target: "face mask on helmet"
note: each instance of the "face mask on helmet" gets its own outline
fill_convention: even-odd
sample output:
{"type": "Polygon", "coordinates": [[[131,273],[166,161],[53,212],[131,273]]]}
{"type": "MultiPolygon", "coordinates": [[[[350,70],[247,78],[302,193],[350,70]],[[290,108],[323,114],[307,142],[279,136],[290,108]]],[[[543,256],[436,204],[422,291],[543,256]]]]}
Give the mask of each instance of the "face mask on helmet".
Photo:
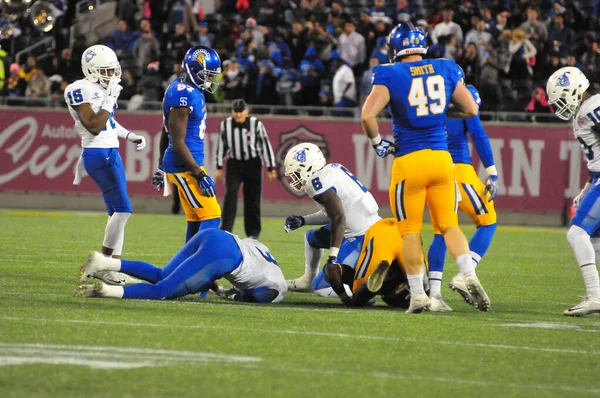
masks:
{"type": "Polygon", "coordinates": [[[578,69],[571,67],[565,67],[557,71],[549,78],[547,86],[548,99],[548,103],[554,107],[556,116],[563,120],[569,120],[574,117],[583,99],[583,95],[589,86],[589,82],[585,76],[578,69]]]}
{"type": "Polygon", "coordinates": [[[82,67],[85,77],[90,81],[98,83],[101,87],[106,88],[113,77],[120,79],[121,77],[121,67],[114,52],[108,48],[104,48],[104,46],[93,46],[85,51],[82,60],[82,67]]]}
{"type": "Polygon", "coordinates": [[[299,192],[303,192],[306,182],[302,179],[299,172],[294,172],[285,175],[291,180],[288,183],[294,190],[299,192]]]}

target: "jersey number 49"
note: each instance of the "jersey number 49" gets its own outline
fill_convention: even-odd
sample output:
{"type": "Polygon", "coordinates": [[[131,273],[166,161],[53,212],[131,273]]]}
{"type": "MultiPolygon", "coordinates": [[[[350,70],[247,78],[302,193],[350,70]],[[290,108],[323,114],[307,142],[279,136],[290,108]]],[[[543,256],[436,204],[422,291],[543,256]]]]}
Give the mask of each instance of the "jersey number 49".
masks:
{"type": "Polygon", "coordinates": [[[444,81],[443,77],[440,75],[427,76],[425,82],[423,77],[413,78],[408,97],[409,102],[411,106],[416,107],[416,117],[427,116],[431,113],[435,115],[443,113],[446,107],[446,95],[444,81]]]}

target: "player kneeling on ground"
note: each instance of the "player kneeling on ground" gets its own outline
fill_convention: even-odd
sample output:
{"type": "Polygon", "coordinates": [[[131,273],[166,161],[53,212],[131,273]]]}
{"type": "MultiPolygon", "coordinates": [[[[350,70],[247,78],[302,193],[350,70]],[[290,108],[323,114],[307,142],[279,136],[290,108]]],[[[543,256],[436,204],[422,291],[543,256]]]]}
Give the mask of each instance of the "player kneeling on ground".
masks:
{"type": "Polygon", "coordinates": [[[346,306],[365,306],[375,295],[380,295],[383,301],[390,306],[408,309],[410,304],[409,286],[403,261],[402,244],[397,227],[396,219],[388,218],[379,221],[369,228],[366,234],[355,270],[345,266],[327,264],[324,269],[326,278],[346,306]],[[343,287],[344,283],[352,286],[353,297],[346,295],[343,287]]]}
{"type": "Polygon", "coordinates": [[[321,228],[310,230],[305,234],[305,274],[300,278],[288,281],[289,291],[313,291],[318,295],[324,297],[335,297],[335,293],[325,279],[324,272],[317,274],[324,248],[329,250],[328,264],[344,264],[350,267],[354,267],[360,251],[365,233],[370,226],[381,219],[378,214],[378,205],[370,192],[351,172],[342,165],[337,163],[327,164],[324,156],[319,147],[311,143],[301,143],[291,148],[285,157],[285,175],[291,179],[290,187],[311,196],[320,211],[304,216],[290,215],[285,222],[285,231],[289,232],[305,225],[323,225],[321,228]]]}
{"type": "Polygon", "coordinates": [[[216,291],[219,296],[237,301],[266,303],[281,301],[287,292],[287,285],[283,275],[276,261],[266,246],[253,239],[240,239],[236,236],[218,229],[206,229],[199,232],[190,239],[169,262],[163,269],[142,261],[116,259],[105,257],[95,251],[91,253],[79,273],[79,281],[83,282],[97,273],[105,270],[118,271],[151,282],[125,286],[110,286],[100,282],[95,284],[77,286],[74,296],[125,298],[123,299],[175,299],[189,294],[204,293],[214,286],[217,279],[226,278],[235,288],[226,291],[219,287],[216,291]]]}

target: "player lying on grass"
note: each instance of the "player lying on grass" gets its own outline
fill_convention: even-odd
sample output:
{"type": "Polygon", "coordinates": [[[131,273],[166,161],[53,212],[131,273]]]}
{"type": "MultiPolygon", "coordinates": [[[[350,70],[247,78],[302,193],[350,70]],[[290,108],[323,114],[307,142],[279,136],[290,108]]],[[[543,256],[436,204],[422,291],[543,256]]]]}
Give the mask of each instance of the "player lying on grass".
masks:
{"type": "Polygon", "coordinates": [[[327,264],[324,269],[325,275],[332,287],[346,306],[365,306],[375,295],[380,295],[383,301],[392,307],[409,308],[410,298],[406,270],[403,263],[402,242],[400,238],[396,219],[388,218],[379,221],[369,228],[365,235],[359,258],[355,269],[345,265],[335,264],[327,264]],[[343,284],[352,286],[352,296],[346,294],[343,284]]]}
{"type": "Polygon", "coordinates": [[[350,171],[340,164],[327,164],[324,156],[319,147],[311,143],[301,143],[291,148],[285,157],[285,175],[291,179],[291,187],[299,192],[303,192],[312,198],[320,210],[316,213],[305,216],[289,216],[284,223],[286,232],[297,229],[305,225],[326,225],[321,228],[310,230],[305,234],[305,274],[300,278],[288,281],[288,288],[292,291],[312,291],[323,297],[335,297],[335,294],[326,280],[323,271],[317,275],[324,249],[329,248],[328,264],[345,264],[354,268],[360,251],[365,233],[369,227],[379,220],[378,205],[369,191],[350,171]]]}
{"type": "MultiPolygon", "coordinates": [[[[471,218],[477,229],[469,243],[472,258],[476,268],[488,249],[496,230],[496,214],[493,201],[497,195],[498,187],[498,176],[490,143],[481,122],[479,115],[463,120],[446,117],[445,122],[448,139],[448,148],[455,167],[456,181],[460,194],[459,208],[471,218]],[[472,137],[474,146],[480,158],[486,169],[487,177],[485,184],[479,179],[472,164],[468,142],[468,134],[472,137]]],[[[428,253],[430,286],[431,286],[430,296],[431,310],[442,312],[448,312],[453,310],[444,301],[441,294],[441,287],[446,251],[446,246],[442,233],[434,226],[434,238],[428,253]]],[[[449,281],[449,287],[460,294],[467,303],[474,305],[473,299],[466,286],[463,275],[460,271],[449,281]]],[[[468,89],[471,93],[477,105],[480,106],[481,100],[479,93],[475,87],[468,85],[468,89]]],[[[464,76],[464,70],[459,67],[460,74],[464,76]]],[[[464,77],[460,81],[464,85],[464,77]]]]}
{"type": "Polygon", "coordinates": [[[118,271],[149,282],[126,286],[110,286],[100,282],[94,284],[77,286],[74,296],[123,298],[128,299],[173,299],[196,293],[203,293],[214,287],[216,281],[221,278],[227,279],[235,288],[228,291],[218,287],[217,295],[237,301],[266,303],[281,301],[287,292],[287,285],[283,275],[276,261],[266,246],[253,239],[240,239],[236,236],[218,229],[204,229],[195,234],[162,269],[142,261],[116,259],[105,257],[95,251],[91,253],[79,273],[79,281],[82,282],[104,270],[118,271]]]}
{"type": "Polygon", "coordinates": [[[586,91],[590,85],[588,80],[580,70],[574,67],[564,67],[553,73],[547,83],[548,102],[556,107],[555,115],[564,120],[569,120],[573,118],[573,128],[574,134],[587,158],[587,163],[589,171],[589,179],[581,193],[575,198],[573,204],[576,209],[576,213],[571,222],[571,226],[567,233],[567,238],[574,252],[583,277],[587,292],[587,296],[577,305],[565,311],[563,315],[572,316],[581,316],[600,312],[600,283],[596,262],[600,253],[600,95],[592,95],[586,91]]]}

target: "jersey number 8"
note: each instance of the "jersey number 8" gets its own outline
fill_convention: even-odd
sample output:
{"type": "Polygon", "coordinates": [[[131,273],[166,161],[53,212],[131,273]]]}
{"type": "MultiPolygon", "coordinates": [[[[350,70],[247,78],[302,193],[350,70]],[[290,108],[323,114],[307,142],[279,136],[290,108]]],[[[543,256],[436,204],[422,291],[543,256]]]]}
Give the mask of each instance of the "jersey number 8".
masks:
{"type": "Polygon", "coordinates": [[[409,102],[411,106],[416,107],[416,117],[428,116],[430,112],[435,115],[443,113],[446,107],[446,95],[444,81],[443,77],[440,75],[434,75],[427,77],[424,84],[422,77],[414,78],[412,82],[408,97],[409,102]],[[436,102],[429,102],[431,101],[438,101],[436,102]]]}

